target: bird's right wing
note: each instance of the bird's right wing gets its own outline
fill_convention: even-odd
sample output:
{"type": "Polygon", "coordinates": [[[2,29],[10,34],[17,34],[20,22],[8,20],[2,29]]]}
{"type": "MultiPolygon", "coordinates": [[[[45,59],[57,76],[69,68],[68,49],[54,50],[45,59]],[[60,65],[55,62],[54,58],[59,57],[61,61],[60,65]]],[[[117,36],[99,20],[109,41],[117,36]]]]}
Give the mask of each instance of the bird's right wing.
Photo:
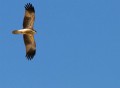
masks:
{"type": "Polygon", "coordinates": [[[27,3],[25,6],[25,14],[23,22],[23,28],[26,28],[33,29],[34,22],[35,18],[35,10],[31,3],[27,3]]]}

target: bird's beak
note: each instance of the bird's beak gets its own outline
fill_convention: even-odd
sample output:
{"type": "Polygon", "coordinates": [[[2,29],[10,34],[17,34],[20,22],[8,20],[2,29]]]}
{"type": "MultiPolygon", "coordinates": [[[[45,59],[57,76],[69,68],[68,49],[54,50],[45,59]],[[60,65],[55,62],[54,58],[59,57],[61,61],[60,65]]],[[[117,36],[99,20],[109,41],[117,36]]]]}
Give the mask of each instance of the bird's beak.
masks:
{"type": "Polygon", "coordinates": [[[36,34],[37,33],[34,29],[34,33],[36,34]]]}

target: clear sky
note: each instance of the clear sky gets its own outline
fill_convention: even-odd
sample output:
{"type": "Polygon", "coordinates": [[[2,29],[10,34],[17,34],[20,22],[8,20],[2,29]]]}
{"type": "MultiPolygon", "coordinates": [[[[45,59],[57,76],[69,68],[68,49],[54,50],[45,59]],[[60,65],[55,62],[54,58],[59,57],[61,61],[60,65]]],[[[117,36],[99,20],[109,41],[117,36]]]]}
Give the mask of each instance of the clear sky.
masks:
{"type": "Polygon", "coordinates": [[[0,88],[120,88],[120,0],[1,0],[0,3],[0,46],[0,88]],[[37,32],[35,38],[37,45],[37,52],[33,60],[29,61],[25,58],[25,47],[23,41],[22,35],[14,35],[10,32],[15,29],[21,29],[23,21],[24,13],[24,5],[29,2],[30,2],[34,5],[36,13],[36,18],[34,26],[37,32]]]}

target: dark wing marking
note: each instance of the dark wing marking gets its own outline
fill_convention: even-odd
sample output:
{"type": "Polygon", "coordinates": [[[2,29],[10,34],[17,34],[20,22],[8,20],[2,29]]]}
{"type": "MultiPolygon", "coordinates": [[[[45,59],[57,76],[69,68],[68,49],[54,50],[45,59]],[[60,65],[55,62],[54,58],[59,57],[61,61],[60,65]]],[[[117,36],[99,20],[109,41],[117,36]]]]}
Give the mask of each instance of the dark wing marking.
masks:
{"type": "Polygon", "coordinates": [[[34,39],[34,35],[28,34],[24,34],[23,36],[26,49],[26,56],[28,60],[34,59],[33,58],[36,53],[36,44],[34,39]]]}
{"type": "Polygon", "coordinates": [[[25,14],[23,24],[23,28],[28,28],[33,29],[34,22],[35,18],[35,10],[32,4],[31,3],[27,3],[25,6],[25,14]]]}

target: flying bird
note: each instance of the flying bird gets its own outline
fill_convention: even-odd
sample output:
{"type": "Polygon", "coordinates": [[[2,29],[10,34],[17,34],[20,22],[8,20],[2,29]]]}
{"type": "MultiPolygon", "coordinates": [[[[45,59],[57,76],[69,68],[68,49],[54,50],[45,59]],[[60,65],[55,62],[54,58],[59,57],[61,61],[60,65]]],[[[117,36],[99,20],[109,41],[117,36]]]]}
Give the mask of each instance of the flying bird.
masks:
{"type": "Polygon", "coordinates": [[[13,34],[23,34],[23,38],[26,49],[26,56],[28,60],[34,59],[33,58],[36,53],[36,44],[34,38],[34,34],[36,34],[36,32],[33,27],[34,25],[35,15],[35,11],[34,7],[31,3],[27,3],[25,6],[25,13],[23,23],[23,29],[17,30],[12,31],[13,34]]]}

